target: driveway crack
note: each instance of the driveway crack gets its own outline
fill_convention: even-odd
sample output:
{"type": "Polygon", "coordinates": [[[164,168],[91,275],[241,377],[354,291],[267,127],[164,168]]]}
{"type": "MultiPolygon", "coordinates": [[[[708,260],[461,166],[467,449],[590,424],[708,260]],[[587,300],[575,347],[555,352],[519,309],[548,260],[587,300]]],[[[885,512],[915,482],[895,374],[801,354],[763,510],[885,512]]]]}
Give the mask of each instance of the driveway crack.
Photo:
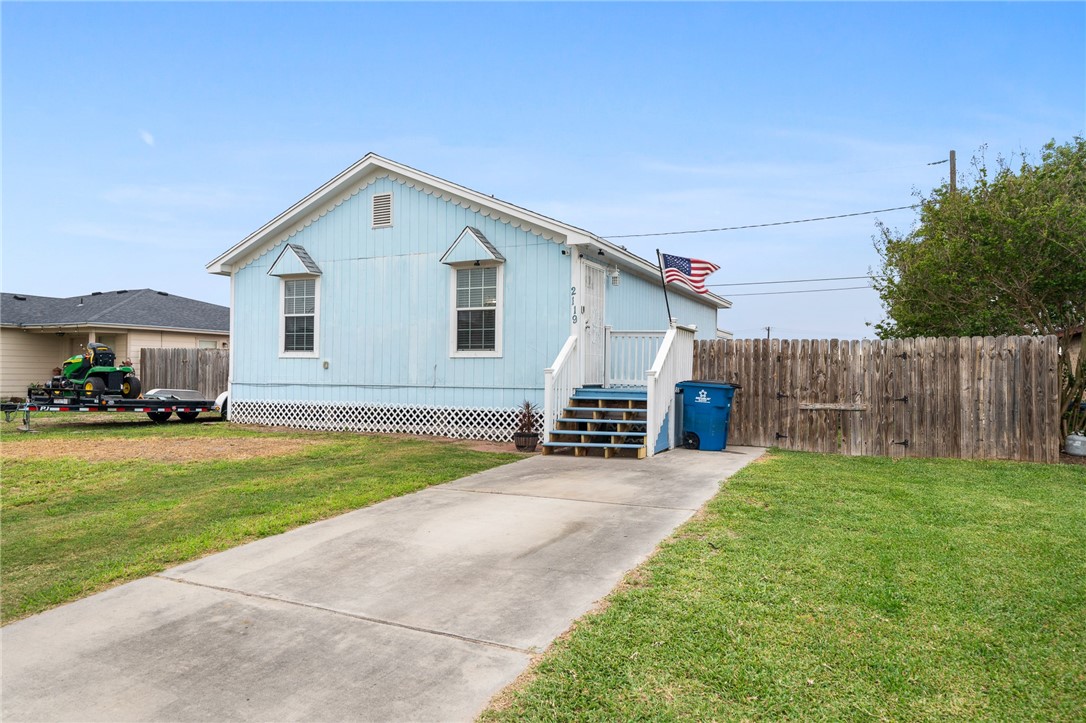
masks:
{"type": "Polygon", "coordinates": [[[672,506],[597,500],[534,494],[503,491],[498,490],[466,489],[445,485],[428,488],[437,492],[460,492],[476,494],[483,494],[566,501],[637,508],[656,509],[678,511],[696,512],[699,508],[681,507],[672,506]]]}
{"type": "Polygon", "coordinates": [[[213,590],[245,597],[266,600],[355,619],[375,624],[399,628],[426,634],[430,634],[476,644],[531,655],[539,651],[534,648],[522,648],[483,639],[474,638],[440,630],[406,624],[345,611],[268,594],[253,593],[238,589],[197,582],[190,580],[158,574],[153,577],[167,581],[213,590]]]}

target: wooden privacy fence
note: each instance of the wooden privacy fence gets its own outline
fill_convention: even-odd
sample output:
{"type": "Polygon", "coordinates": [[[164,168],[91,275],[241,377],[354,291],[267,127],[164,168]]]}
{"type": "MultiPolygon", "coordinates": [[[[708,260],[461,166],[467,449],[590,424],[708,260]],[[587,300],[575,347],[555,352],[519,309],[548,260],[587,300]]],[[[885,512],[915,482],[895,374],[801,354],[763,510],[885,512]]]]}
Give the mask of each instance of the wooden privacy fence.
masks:
{"type": "Polygon", "coordinates": [[[227,390],[229,374],[229,354],[228,350],[187,348],[142,348],[140,362],[142,388],[146,391],[156,388],[193,389],[200,391],[207,399],[214,399],[220,393],[227,390]]]}
{"type": "Polygon", "coordinates": [[[1057,366],[1058,343],[1055,337],[918,338],[894,340],[714,340],[695,343],[693,379],[728,381],[742,386],[735,396],[728,437],[729,443],[853,455],[984,458],[1053,462],[1058,461],[1060,418],[1057,366]]]}

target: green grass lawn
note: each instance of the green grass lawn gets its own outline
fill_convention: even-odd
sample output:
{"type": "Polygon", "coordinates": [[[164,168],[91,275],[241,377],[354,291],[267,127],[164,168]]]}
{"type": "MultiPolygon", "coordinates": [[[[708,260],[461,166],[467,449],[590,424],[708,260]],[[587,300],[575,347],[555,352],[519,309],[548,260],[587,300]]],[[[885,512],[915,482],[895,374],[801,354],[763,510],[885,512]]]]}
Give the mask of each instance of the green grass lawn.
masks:
{"type": "Polygon", "coordinates": [[[37,434],[16,433],[14,421],[1,427],[2,501],[0,508],[0,579],[4,623],[213,552],[518,459],[519,455],[478,452],[456,443],[384,436],[256,430],[220,423],[155,425],[134,415],[39,415],[32,418],[37,434]],[[179,447],[204,449],[200,460],[163,462],[141,459],[87,461],[90,452],[108,448],[172,455],[179,447]],[[240,460],[216,459],[217,450],[243,444],[280,447],[288,453],[240,460]],[[47,446],[62,457],[18,459],[22,445],[47,446]],[[299,440],[310,444],[290,450],[299,440]]]}
{"type": "Polygon", "coordinates": [[[683,527],[609,599],[603,611],[585,618],[483,717],[487,720],[662,720],[891,719],[1086,720],[1086,467],[1067,465],[859,458],[779,452],[735,475],[700,517],[683,527]]]}

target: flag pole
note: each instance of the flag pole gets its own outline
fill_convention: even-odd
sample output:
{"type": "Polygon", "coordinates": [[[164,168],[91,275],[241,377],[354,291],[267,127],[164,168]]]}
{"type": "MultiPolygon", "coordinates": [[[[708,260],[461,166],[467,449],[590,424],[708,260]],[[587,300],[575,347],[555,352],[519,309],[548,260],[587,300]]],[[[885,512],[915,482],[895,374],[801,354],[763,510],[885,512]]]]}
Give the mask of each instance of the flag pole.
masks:
{"type": "Polygon", "coordinates": [[[672,319],[664,275],[664,267],[661,254],[659,249],[656,249],[660,273],[661,282],[667,311],[669,329],[672,322],[672,319]]]}

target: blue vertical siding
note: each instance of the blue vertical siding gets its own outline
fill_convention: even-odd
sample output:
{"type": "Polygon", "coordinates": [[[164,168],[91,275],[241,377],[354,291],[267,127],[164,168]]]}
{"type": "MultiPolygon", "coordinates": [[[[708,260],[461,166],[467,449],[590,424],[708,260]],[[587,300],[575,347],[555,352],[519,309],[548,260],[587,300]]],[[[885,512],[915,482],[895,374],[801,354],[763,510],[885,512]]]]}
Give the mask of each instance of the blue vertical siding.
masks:
{"type": "MultiPolygon", "coordinates": [[[[649,280],[627,273],[621,273],[619,287],[608,285],[606,304],[606,323],[615,330],[635,330],[639,331],[666,330],[668,326],[667,310],[659,279],[649,280]]],[[[712,306],[695,301],[669,287],[668,297],[672,316],[676,317],[680,324],[697,326],[696,339],[714,339],[717,326],[717,310],[712,306]]]]}
{"type": "Polygon", "coordinates": [[[261,400],[354,402],[465,407],[512,407],[526,399],[542,403],[543,369],[550,365],[568,334],[567,298],[570,257],[561,255],[560,246],[538,235],[387,178],[382,177],[286,238],[235,273],[233,401],[261,400]],[[481,230],[507,260],[504,265],[503,356],[499,358],[449,358],[450,291],[451,271],[438,259],[468,224],[481,230]],[[286,242],[302,245],[321,269],[318,358],[279,358],[280,279],[266,273],[286,242]],[[374,193],[393,192],[393,227],[371,229],[371,203],[374,193]]]}

